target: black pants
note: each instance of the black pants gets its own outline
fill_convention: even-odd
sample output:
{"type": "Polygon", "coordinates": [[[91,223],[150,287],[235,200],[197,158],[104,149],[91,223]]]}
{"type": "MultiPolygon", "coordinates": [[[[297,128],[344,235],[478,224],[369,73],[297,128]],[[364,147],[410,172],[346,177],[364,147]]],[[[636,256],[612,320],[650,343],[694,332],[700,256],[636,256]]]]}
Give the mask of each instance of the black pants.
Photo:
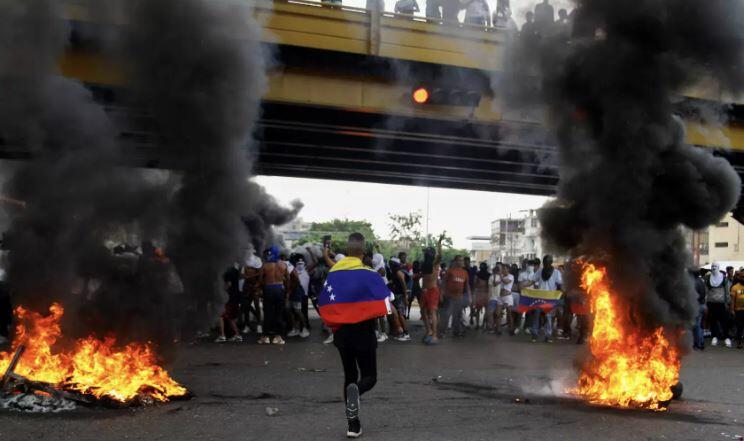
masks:
{"type": "Polygon", "coordinates": [[[284,328],[284,317],[285,295],[283,286],[279,285],[264,286],[263,295],[264,322],[263,331],[264,335],[271,336],[283,334],[284,328]]]}
{"type": "Polygon", "coordinates": [[[742,342],[744,338],[744,311],[735,311],[736,333],[736,338],[737,342],[742,342]]]}
{"type": "Polygon", "coordinates": [[[724,303],[708,303],[708,324],[709,324],[712,336],[719,339],[725,339],[729,337],[729,311],[724,303]]]}
{"type": "Polygon", "coordinates": [[[334,344],[339,351],[344,371],[344,396],[346,400],[346,387],[351,384],[358,384],[360,395],[370,390],[375,386],[377,379],[376,350],[377,344],[375,333],[375,320],[370,320],[362,323],[341,326],[334,334],[334,344]]]}

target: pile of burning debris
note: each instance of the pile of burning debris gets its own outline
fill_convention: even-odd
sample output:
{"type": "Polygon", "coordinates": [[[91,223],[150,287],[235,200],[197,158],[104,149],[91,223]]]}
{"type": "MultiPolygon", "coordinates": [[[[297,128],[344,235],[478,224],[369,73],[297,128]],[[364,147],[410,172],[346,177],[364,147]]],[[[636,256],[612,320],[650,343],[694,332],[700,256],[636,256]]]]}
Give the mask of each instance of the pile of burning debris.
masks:
{"type": "Polygon", "coordinates": [[[50,315],[46,316],[27,311],[19,306],[15,312],[19,323],[13,345],[13,352],[0,353],[0,372],[4,372],[0,384],[0,408],[41,412],[54,412],[73,409],[78,405],[118,408],[137,406],[146,406],[173,400],[191,398],[188,390],[173,380],[157,362],[157,358],[149,344],[131,343],[118,348],[114,339],[110,338],[102,340],[92,337],[76,340],[70,349],[53,352],[53,348],[62,335],[59,322],[64,312],[60,305],[54,304],[50,309],[50,315]]]}

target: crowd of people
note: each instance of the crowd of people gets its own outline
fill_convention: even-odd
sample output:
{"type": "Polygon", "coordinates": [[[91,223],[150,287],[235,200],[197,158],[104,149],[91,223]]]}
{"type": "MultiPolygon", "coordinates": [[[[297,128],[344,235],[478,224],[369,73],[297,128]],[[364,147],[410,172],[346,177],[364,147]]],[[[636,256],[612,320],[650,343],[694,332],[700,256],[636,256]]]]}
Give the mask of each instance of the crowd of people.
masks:
{"type": "MultiPolygon", "coordinates": [[[[579,343],[585,339],[587,330],[582,317],[574,321],[578,311],[570,305],[581,302],[580,295],[563,294],[552,303],[541,302],[536,306],[520,300],[521,291],[528,288],[556,292],[563,287],[562,269],[553,267],[552,257],[524,261],[521,266],[497,263],[492,269],[484,262],[474,266],[468,256],[456,256],[449,262],[442,262],[441,244],[424,250],[422,261],[409,262],[407,252],[401,252],[387,259],[374,249],[365,254],[365,264],[378,275],[389,291],[389,314],[375,320],[376,340],[381,343],[391,338],[402,343],[411,341],[410,325],[412,306],[417,305],[425,330],[422,340],[426,345],[435,345],[446,336],[460,338],[469,330],[500,335],[504,333],[514,336],[522,332],[530,335],[533,342],[541,336],[543,341],[551,343],[554,338],[569,339],[575,334],[579,343]]],[[[231,267],[224,273],[223,280],[228,299],[219,322],[217,343],[242,341],[244,335],[257,332],[260,344],[285,344],[285,337],[305,339],[310,336],[311,326],[308,313],[311,306],[318,310],[318,298],[323,290],[330,269],[347,256],[334,252],[327,241],[318,253],[318,247],[306,247],[304,252],[283,253],[275,246],[264,251],[263,259],[253,255],[240,267],[231,267]]],[[[325,344],[332,343],[335,335],[326,327],[325,344]]]]}
{"type": "MultiPolygon", "coordinates": [[[[492,11],[487,0],[425,0],[425,17],[427,22],[443,24],[455,24],[460,23],[460,15],[464,11],[462,23],[485,28],[495,27],[502,28],[515,32],[519,30],[514,18],[510,0],[497,0],[496,8],[492,11]]],[[[528,11],[525,15],[525,21],[522,27],[522,33],[528,38],[537,38],[556,29],[568,32],[574,19],[575,9],[570,13],[565,9],[559,9],[556,16],[555,8],[550,4],[550,0],[543,0],[535,6],[534,11],[528,11]]],[[[413,16],[421,10],[417,0],[396,0],[393,9],[395,13],[413,16]]],[[[366,9],[372,11],[385,11],[385,0],[366,0],[366,9]]],[[[344,0],[323,0],[332,5],[341,5],[344,0]]]]}
{"type": "Polygon", "coordinates": [[[710,270],[704,269],[690,272],[695,281],[695,288],[698,296],[699,312],[693,328],[693,347],[697,350],[705,350],[705,330],[709,328],[711,337],[710,346],[716,346],[721,344],[729,348],[733,347],[732,336],[736,343],[736,347],[740,349],[744,348],[744,267],[737,269],[728,265],[724,272],[718,263],[713,263],[710,270]]]}
{"type": "MultiPolygon", "coordinates": [[[[410,262],[406,251],[387,258],[372,248],[365,255],[364,264],[379,275],[389,291],[389,313],[375,320],[375,335],[379,344],[391,339],[401,342],[412,341],[411,328],[421,322],[425,331],[419,336],[425,345],[437,345],[444,338],[459,338],[470,332],[515,336],[523,334],[532,342],[552,343],[556,340],[572,340],[582,345],[591,331],[585,294],[580,288],[570,288],[578,283],[564,283],[564,279],[577,276],[570,264],[555,265],[549,254],[542,259],[525,259],[520,265],[497,262],[492,268],[484,261],[476,265],[468,256],[456,256],[449,262],[442,262],[441,245],[423,250],[423,259],[410,262]],[[412,317],[412,311],[417,309],[421,315],[412,317]],[[534,291],[554,294],[544,296],[534,291]]],[[[285,344],[285,338],[307,339],[311,334],[310,308],[318,309],[318,302],[330,270],[346,256],[332,250],[328,241],[321,245],[284,253],[274,246],[265,250],[262,257],[252,256],[240,267],[232,267],[224,273],[223,280],[228,299],[219,322],[217,342],[239,342],[248,334],[257,333],[259,344],[285,344]]],[[[744,339],[744,268],[736,272],[731,266],[722,272],[715,263],[711,269],[694,273],[700,309],[693,331],[695,349],[704,349],[706,332],[710,332],[710,345],[741,346],[744,339]]],[[[330,328],[322,326],[326,345],[334,342],[334,334],[330,328]]]]}

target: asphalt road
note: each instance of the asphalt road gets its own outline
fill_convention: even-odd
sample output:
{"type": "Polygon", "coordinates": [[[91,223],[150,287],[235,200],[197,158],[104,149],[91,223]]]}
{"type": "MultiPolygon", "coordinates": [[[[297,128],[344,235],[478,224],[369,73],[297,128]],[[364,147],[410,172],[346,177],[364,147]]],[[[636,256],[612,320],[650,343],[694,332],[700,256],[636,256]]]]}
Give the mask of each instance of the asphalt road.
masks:
{"type": "MultiPolygon", "coordinates": [[[[448,340],[436,347],[427,347],[415,340],[409,343],[387,342],[379,348],[379,382],[375,389],[363,397],[361,415],[366,440],[570,440],[574,441],[633,440],[730,440],[744,433],[744,350],[711,348],[702,353],[692,353],[684,359],[682,377],[685,386],[684,401],[674,402],[669,412],[622,410],[595,407],[555,394],[571,382],[573,363],[582,346],[566,342],[530,344],[524,336],[513,337],[472,334],[458,341],[448,340]]],[[[242,440],[345,440],[345,422],[341,394],[342,373],[335,347],[323,345],[321,335],[315,334],[306,342],[292,340],[285,347],[256,345],[252,337],[247,343],[218,345],[207,342],[182,346],[170,370],[174,377],[189,387],[196,396],[192,400],[144,409],[118,410],[84,409],[53,415],[24,414],[7,411],[0,412],[0,441],[9,440],[242,440]],[[266,407],[279,408],[277,415],[267,416],[266,407]]],[[[413,329],[416,338],[422,333],[420,326],[413,329]]]]}

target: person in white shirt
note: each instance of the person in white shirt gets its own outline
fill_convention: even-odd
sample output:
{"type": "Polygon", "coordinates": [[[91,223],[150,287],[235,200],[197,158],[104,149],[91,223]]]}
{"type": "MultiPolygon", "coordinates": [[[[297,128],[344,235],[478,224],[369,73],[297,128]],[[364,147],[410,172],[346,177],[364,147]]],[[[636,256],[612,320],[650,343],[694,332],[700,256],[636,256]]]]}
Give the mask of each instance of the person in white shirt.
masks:
{"type": "MultiPolygon", "coordinates": [[[[509,335],[514,335],[514,322],[511,312],[514,305],[513,300],[512,290],[514,283],[514,276],[508,271],[510,270],[508,265],[501,265],[501,286],[500,295],[498,301],[498,306],[496,312],[497,323],[500,323],[503,311],[506,311],[509,335]]],[[[497,327],[496,335],[501,335],[500,327],[497,327]]]]}
{"type": "MultiPolygon", "coordinates": [[[[553,261],[552,256],[547,255],[543,258],[542,265],[542,269],[534,274],[531,287],[540,290],[551,290],[549,291],[561,290],[562,286],[562,276],[560,272],[553,267],[553,261]]],[[[549,343],[553,342],[552,338],[553,328],[552,323],[554,315],[553,311],[546,313],[540,312],[540,314],[536,314],[531,326],[532,342],[536,342],[539,334],[540,326],[540,315],[545,314],[545,342],[549,343]]]]}
{"type": "Polygon", "coordinates": [[[489,294],[489,300],[487,306],[487,325],[490,333],[496,333],[500,324],[500,316],[496,315],[499,309],[499,300],[501,292],[501,271],[502,265],[498,262],[493,269],[489,286],[490,289],[489,294]]]}

